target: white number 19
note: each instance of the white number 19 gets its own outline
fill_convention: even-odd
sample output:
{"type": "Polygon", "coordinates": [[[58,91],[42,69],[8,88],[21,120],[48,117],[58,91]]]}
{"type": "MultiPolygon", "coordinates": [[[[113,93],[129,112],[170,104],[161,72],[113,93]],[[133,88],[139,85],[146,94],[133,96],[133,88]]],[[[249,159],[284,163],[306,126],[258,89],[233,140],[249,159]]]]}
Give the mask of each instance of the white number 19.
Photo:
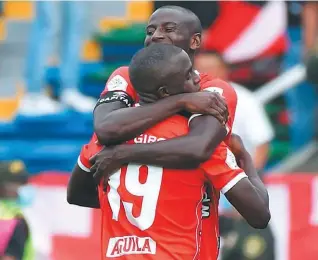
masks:
{"type": "Polygon", "coordinates": [[[109,182],[110,190],[108,194],[108,198],[113,214],[113,219],[118,221],[118,217],[120,209],[120,205],[121,201],[122,201],[125,211],[127,218],[131,224],[137,227],[141,230],[145,230],[149,228],[153,223],[155,218],[157,203],[160,191],[162,181],[163,173],[163,168],[154,166],[147,166],[148,172],[147,179],[145,183],[139,183],[140,167],[144,165],[129,164],[127,168],[125,179],[125,186],[128,192],[132,195],[142,197],[142,203],[140,215],[139,217],[134,217],[132,213],[133,209],[133,203],[126,202],[121,200],[120,196],[118,192],[118,188],[120,184],[120,180],[121,170],[118,171],[110,177],[109,182]]]}

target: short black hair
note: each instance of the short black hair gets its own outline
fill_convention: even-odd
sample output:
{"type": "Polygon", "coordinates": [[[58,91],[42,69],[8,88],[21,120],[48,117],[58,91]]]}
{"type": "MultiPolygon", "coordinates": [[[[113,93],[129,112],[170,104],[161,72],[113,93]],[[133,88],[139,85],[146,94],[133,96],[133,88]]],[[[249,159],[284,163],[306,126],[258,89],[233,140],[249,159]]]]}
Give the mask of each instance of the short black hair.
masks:
{"type": "Polygon", "coordinates": [[[135,89],[139,93],[148,93],[152,94],[161,86],[165,84],[166,77],[169,69],[169,64],[172,58],[182,52],[182,49],[178,47],[171,44],[159,43],[154,43],[140,50],[134,55],[130,63],[129,68],[129,75],[131,82],[135,89]]]}
{"type": "Polygon", "coordinates": [[[187,21],[186,21],[189,26],[190,32],[191,34],[200,33],[201,35],[202,31],[202,27],[201,22],[197,15],[195,13],[188,9],[180,6],[172,5],[167,5],[159,8],[157,10],[167,9],[174,10],[181,12],[186,17],[187,21]]]}

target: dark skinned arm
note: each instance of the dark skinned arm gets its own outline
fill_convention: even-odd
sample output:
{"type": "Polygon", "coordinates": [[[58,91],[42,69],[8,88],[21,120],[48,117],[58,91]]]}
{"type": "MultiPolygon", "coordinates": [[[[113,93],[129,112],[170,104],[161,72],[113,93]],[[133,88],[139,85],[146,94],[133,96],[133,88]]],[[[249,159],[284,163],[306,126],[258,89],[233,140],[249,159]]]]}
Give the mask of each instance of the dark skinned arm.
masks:
{"type": "Polygon", "coordinates": [[[127,141],[137,136],[147,129],[166,118],[179,112],[182,108],[178,95],[173,97],[164,99],[152,104],[146,105],[141,107],[127,108],[125,105],[118,101],[99,105],[94,112],[94,129],[100,143],[107,146],[119,144],[125,141],[127,141]]]}
{"type": "Polygon", "coordinates": [[[217,93],[203,92],[196,92],[198,93],[185,94],[181,94],[165,98],[154,103],[148,104],[138,107],[124,107],[125,105],[118,101],[110,103],[106,103],[98,105],[94,112],[94,129],[100,143],[107,146],[119,144],[134,138],[159,122],[183,110],[186,110],[195,113],[199,113],[212,115],[221,122],[226,121],[227,117],[227,109],[224,100],[217,93]]]}
{"type": "Polygon", "coordinates": [[[72,174],[68,184],[67,191],[67,203],[85,207],[96,208],[101,208],[99,203],[97,187],[91,173],[82,170],[77,163],[72,172],[72,174]]]}
{"type": "Polygon", "coordinates": [[[220,124],[218,120],[211,116],[200,116],[193,119],[194,122],[191,121],[189,134],[185,136],[180,137],[158,142],[146,144],[124,144],[109,148],[106,147],[89,161],[93,166],[91,170],[96,178],[98,179],[105,174],[109,174],[120,167],[122,165],[128,163],[134,163],[154,165],[168,168],[181,169],[193,169],[198,167],[203,162],[208,159],[214,150],[224,138],[226,135],[226,129],[220,124]],[[206,129],[211,129],[210,131],[206,131],[206,129]],[[166,154],[168,150],[170,154],[166,154]]]}
{"type": "MultiPolygon", "coordinates": [[[[262,229],[266,228],[271,217],[270,212],[268,206],[268,195],[261,186],[260,181],[255,177],[249,177],[250,178],[245,178],[241,180],[231,189],[225,194],[226,197],[229,201],[236,209],[246,220],[251,226],[258,229],[262,229]]],[[[245,169],[247,175],[252,175],[247,169],[245,169]]]]}
{"type": "Polygon", "coordinates": [[[237,135],[233,135],[231,139],[231,149],[240,163],[241,168],[244,170],[248,178],[244,178],[237,183],[233,188],[228,191],[225,195],[229,201],[247,221],[252,227],[260,229],[266,228],[271,217],[269,209],[269,197],[266,189],[263,183],[259,177],[255,168],[251,157],[245,149],[241,140],[237,135]]]}
{"type": "Polygon", "coordinates": [[[196,124],[190,124],[190,133],[186,136],[180,137],[165,141],[148,144],[124,145],[117,146],[115,154],[117,153],[116,157],[123,163],[130,163],[128,162],[156,165],[168,168],[176,168],[180,169],[195,168],[199,166],[199,164],[207,160],[218,145],[226,136],[226,129],[220,124],[218,120],[210,116],[202,116],[194,119],[196,120],[196,124]],[[206,131],[206,129],[211,129],[211,131],[206,131]],[[167,151],[169,151],[169,155],[167,155],[167,151]]]}

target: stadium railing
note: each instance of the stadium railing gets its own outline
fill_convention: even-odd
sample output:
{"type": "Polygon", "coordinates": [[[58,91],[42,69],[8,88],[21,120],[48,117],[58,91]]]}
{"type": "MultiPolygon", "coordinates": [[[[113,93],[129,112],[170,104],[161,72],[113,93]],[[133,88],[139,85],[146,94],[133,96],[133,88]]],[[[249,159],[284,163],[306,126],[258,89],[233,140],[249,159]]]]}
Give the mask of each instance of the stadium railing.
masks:
{"type": "Polygon", "coordinates": [[[302,64],[298,64],[288,70],[273,80],[268,83],[267,83],[262,86],[257,90],[254,93],[259,100],[263,103],[265,104],[272,100],[283,93],[287,90],[296,86],[300,83],[304,81],[306,78],[306,70],[304,65],[302,64]]]}

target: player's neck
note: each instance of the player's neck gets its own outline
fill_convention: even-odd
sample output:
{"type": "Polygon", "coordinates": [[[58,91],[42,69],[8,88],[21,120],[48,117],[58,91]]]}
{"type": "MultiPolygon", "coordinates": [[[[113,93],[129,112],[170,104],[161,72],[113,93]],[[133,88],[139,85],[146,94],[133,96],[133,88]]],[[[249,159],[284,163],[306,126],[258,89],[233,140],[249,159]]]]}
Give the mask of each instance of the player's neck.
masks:
{"type": "Polygon", "coordinates": [[[159,99],[154,95],[139,95],[139,104],[142,105],[143,105],[156,102],[159,99]]]}

